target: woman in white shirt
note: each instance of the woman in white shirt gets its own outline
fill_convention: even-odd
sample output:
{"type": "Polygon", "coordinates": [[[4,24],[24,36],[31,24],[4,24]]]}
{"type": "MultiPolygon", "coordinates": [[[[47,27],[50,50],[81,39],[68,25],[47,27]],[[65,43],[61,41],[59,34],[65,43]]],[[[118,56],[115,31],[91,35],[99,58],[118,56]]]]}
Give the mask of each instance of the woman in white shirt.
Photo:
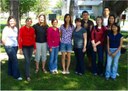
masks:
{"type": "Polygon", "coordinates": [[[21,79],[19,69],[17,56],[18,44],[17,39],[18,33],[18,29],[16,27],[16,21],[14,17],[12,16],[11,15],[8,19],[7,24],[3,30],[2,35],[2,43],[4,44],[5,50],[8,56],[8,75],[12,76],[16,79],[18,80],[22,80],[22,77],[21,79]]]}

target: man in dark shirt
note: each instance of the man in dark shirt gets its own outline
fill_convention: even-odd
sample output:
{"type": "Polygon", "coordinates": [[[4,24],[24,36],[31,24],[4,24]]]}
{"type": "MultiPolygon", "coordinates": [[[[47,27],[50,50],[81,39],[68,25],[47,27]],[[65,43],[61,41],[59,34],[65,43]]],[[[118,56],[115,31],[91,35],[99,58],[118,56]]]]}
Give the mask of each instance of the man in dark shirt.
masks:
{"type": "Polygon", "coordinates": [[[86,29],[87,31],[87,54],[88,60],[88,64],[89,70],[91,68],[92,60],[91,55],[92,57],[92,50],[91,37],[91,31],[94,25],[92,21],[90,20],[89,19],[89,13],[87,11],[83,11],[82,14],[82,18],[83,18],[81,22],[82,23],[82,27],[86,29]]]}

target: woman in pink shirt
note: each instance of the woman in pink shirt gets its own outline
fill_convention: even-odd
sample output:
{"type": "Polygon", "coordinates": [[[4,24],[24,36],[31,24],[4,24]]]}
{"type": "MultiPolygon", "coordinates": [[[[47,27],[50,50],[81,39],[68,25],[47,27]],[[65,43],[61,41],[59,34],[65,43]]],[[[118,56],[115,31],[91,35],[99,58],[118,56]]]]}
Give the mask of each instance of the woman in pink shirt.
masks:
{"type": "Polygon", "coordinates": [[[50,22],[52,23],[52,27],[49,27],[47,31],[47,41],[49,49],[50,54],[50,58],[49,67],[50,72],[54,74],[54,73],[58,73],[57,68],[58,55],[60,40],[60,35],[58,27],[57,29],[58,20],[56,19],[54,19],[50,22]]]}

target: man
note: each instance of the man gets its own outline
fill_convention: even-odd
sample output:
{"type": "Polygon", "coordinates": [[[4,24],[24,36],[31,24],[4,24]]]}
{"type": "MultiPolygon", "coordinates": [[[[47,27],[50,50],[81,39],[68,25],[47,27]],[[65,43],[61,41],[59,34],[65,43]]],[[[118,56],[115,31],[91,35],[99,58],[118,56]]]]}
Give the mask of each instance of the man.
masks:
{"type": "Polygon", "coordinates": [[[91,31],[94,25],[92,21],[90,20],[89,19],[89,13],[87,11],[83,11],[82,14],[82,18],[83,18],[81,22],[82,23],[82,27],[84,27],[87,31],[87,51],[88,63],[88,67],[91,68],[92,60],[91,56],[92,58],[92,50],[91,37],[91,31]]]}
{"type": "Polygon", "coordinates": [[[110,9],[107,7],[106,6],[103,10],[103,25],[106,26],[108,25],[108,20],[110,13],[110,9]]]}

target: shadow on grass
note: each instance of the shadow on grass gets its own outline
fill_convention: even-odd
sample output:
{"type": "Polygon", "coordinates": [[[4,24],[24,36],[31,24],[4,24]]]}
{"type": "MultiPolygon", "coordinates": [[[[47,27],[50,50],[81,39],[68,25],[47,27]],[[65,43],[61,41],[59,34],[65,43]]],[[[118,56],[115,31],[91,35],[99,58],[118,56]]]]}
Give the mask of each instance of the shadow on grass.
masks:
{"type": "MultiPolygon", "coordinates": [[[[117,77],[116,81],[108,80],[107,82],[104,78],[104,77],[97,76],[93,76],[90,71],[86,71],[86,74],[82,75],[83,76],[79,76],[75,74],[74,75],[75,63],[74,54],[72,54],[72,59],[71,63],[70,70],[71,73],[68,75],[62,75],[61,72],[62,67],[61,66],[60,55],[59,57],[58,64],[59,74],[52,74],[48,73],[46,74],[42,73],[42,72],[40,68],[39,73],[35,74],[35,63],[33,59],[31,62],[31,79],[33,79],[29,82],[28,83],[25,79],[24,67],[25,63],[24,64],[24,59],[20,59],[19,62],[20,69],[23,79],[22,81],[18,81],[7,75],[7,60],[2,60],[1,63],[1,89],[4,90],[54,90],[52,89],[57,90],[106,90],[128,90],[127,84],[128,85],[127,79],[128,75],[127,77],[128,72],[127,69],[128,68],[127,63],[128,60],[126,60],[127,56],[127,54],[123,54],[120,59],[119,65],[119,69],[118,71],[120,75],[121,76],[117,77]]],[[[48,60],[46,66],[48,70],[48,60]]],[[[86,61],[86,57],[85,56],[85,61],[86,61]]],[[[86,65],[87,62],[85,62],[86,65]]],[[[41,64],[40,67],[41,68],[41,64]]],[[[49,61],[49,58],[48,59],[49,61]]]]}

